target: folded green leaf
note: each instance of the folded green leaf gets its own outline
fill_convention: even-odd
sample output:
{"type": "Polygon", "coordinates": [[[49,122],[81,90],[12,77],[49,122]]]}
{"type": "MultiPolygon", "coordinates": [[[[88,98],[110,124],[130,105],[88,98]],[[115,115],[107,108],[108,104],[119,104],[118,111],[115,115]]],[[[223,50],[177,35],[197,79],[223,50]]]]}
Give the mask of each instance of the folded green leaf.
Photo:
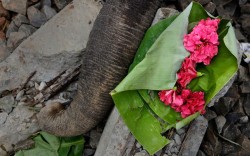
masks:
{"type": "Polygon", "coordinates": [[[45,132],[40,132],[40,134],[36,136],[33,140],[35,141],[35,147],[31,149],[18,151],[15,155],[16,156],[74,156],[81,155],[83,150],[84,140],[82,136],[73,137],[65,138],[57,137],[53,135],[49,134],[45,132]]]}
{"type": "MultiPolygon", "coordinates": [[[[183,45],[183,36],[190,31],[201,19],[214,18],[202,8],[200,4],[193,2],[180,15],[166,19],[151,27],[147,32],[138,50],[133,63],[130,67],[129,74],[124,79],[111,93],[113,99],[117,108],[128,127],[135,137],[151,155],[165,146],[168,141],[160,134],[172,127],[178,129],[186,125],[199,116],[198,112],[184,119],[181,118],[179,113],[175,112],[172,108],[163,104],[157,95],[159,90],[172,89],[175,84],[177,79],[176,74],[180,67],[182,62],[189,54],[185,49],[183,45]]],[[[218,55],[214,58],[209,66],[198,65],[197,69],[202,75],[192,81],[188,87],[194,91],[204,91],[206,103],[210,101],[223,87],[231,78],[237,70],[237,52],[236,41],[232,26],[227,20],[221,20],[218,31],[220,44],[218,55]]]]}

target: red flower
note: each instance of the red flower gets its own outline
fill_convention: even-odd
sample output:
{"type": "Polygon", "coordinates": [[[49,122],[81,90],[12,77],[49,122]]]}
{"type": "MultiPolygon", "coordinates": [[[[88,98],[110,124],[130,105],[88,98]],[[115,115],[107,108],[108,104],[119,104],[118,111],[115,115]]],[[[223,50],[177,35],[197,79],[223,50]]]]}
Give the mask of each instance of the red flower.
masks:
{"type": "Polygon", "coordinates": [[[177,107],[182,105],[184,100],[183,99],[180,95],[178,95],[176,90],[164,90],[162,91],[161,91],[158,93],[161,101],[165,103],[166,105],[170,105],[174,107],[177,107]]]}
{"type": "Polygon", "coordinates": [[[202,20],[194,27],[192,32],[191,33],[184,36],[184,41],[183,39],[184,46],[190,53],[190,59],[191,59],[197,63],[201,63],[202,62],[206,65],[210,64],[211,59],[218,53],[218,49],[217,46],[219,45],[217,32],[219,21],[221,20],[217,19],[212,20],[209,18],[205,20],[202,20]]]}
{"type": "Polygon", "coordinates": [[[199,113],[204,114],[205,112],[204,105],[205,107],[204,92],[199,91],[201,92],[194,92],[190,94],[189,95],[185,100],[185,104],[182,106],[181,106],[180,110],[182,118],[186,118],[188,116],[193,114],[197,112],[201,112],[199,113]]]}
{"type": "Polygon", "coordinates": [[[188,84],[192,81],[191,80],[197,77],[197,71],[195,69],[195,65],[196,65],[194,61],[189,58],[185,58],[184,63],[183,61],[182,66],[181,68],[177,74],[178,78],[177,83],[180,84],[181,87],[186,88],[187,84],[188,84]]]}

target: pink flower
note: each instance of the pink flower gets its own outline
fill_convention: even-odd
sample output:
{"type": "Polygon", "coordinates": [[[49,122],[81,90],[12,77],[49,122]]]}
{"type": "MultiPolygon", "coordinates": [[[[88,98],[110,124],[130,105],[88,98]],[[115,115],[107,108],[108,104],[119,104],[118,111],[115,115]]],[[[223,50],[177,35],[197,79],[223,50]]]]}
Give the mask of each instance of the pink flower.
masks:
{"type": "Polygon", "coordinates": [[[178,107],[182,105],[184,100],[183,99],[180,95],[178,95],[176,90],[162,90],[164,91],[160,91],[158,94],[160,98],[160,100],[166,104],[166,105],[170,105],[174,107],[178,107]]]}
{"type": "Polygon", "coordinates": [[[202,62],[206,65],[210,64],[211,59],[218,53],[218,44],[219,46],[217,30],[218,29],[218,25],[220,21],[219,19],[215,19],[213,20],[209,18],[205,20],[202,20],[194,27],[192,32],[191,33],[184,36],[183,42],[184,46],[190,53],[190,59],[191,59],[197,63],[201,63],[202,62]]]}
{"type": "Polygon", "coordinates": [[[173,93],[176,91],[172,90],[162,90],[164,91],[160,91],[158,94],[160,98],[160,100],[166,104],[167,105],[171,104],[173,100],[173,93]]]}
{"type": "Polygon", "coordinates": [[[177,82],[181,87],[186,88],[187,84],[188,84],[192,81],[191,80],[197,77],[197,71],[195,69],[196,64],[195,63],[192,59],[188,58],[185,58],[184,63],[183,61],[182,66],[181,68],[177,74],[178,77],[177,82]]]}
{"type": "Polygon", "coordinates": [[[185,100],[185,104],[181,106],[180,110],[181,114],[182,117],[185,118],[188,116],[189,116],[197,112],[201,112],[199,113],[204,114],[205,112],[204,105],[205,107],[204,92],[199,91],[201,92],[194,92],[190,94],[189,95],[185,100]]]}

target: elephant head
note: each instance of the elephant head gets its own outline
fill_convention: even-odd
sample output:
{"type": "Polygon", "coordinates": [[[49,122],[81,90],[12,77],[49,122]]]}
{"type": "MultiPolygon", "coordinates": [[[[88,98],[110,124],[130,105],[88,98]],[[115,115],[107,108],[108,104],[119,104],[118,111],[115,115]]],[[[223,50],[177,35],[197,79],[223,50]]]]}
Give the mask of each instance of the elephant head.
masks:
{"type": "Polygon", "coordinates": [[[82,58],[81,73],[79,77],[78,88],[77,94],[69,106],[65,107],[63,104],[57,103],[45,106],[37,115],[40,128],[52,134],[60,136],[72,136],[86,133],[88,131],[95,126],[107,115],[113,103],[109,92],[124,78],[128,71],[128,67],[132,62],[135,53],[143,37],[145,32],[150,25],[160,3],[160,0],[107,0],[100,12],[95,22],[88,41],[87,46],[82,58]]]}

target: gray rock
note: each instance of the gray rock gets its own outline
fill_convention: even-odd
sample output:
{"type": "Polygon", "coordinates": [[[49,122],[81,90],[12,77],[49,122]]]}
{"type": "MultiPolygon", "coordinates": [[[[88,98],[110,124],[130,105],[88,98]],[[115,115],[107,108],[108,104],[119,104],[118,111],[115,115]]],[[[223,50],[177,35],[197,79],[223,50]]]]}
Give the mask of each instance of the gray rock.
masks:
{"type": "Polygon", "coordinates": [[[93,148],[97,148],[97,146],[101,136],[101,133],[96,131],[97,130],[92,130],[90,133],[90,146],[93,148]]]}
{"type": "Polygon", "coordinates": [[[205,118],[209,121],[217,117],[217,114],[215,112],[208,108],[206,108],[206,113],[204,115],[205,118]]]}
{"type": "Polygon", "coordinates": [[[160,150],[153,155],[155,156],[161,156],[162,152],[162,150],[160,150]]]}
{"type": "Polygon", "coordinates": [[[43,6],[47,6],[51,7],[51,0],[41,0],[41,5],[43,6]]]}
{"type": "Polygon", "coordinates": [[[26,14],[27,0],[2,0],[2,4],[5,9],[19,13],[24,15],[26,14]]]}
{"type": "Polygon", "coordinates": [[[239,74],[238,73],[239,81],[243,82],[244,81],[250,81],[250,76],[248,74],[248,69],[241,65],[240,64],[238,72],[239,74]]]}
{"type": "Polygon", "coordinates": [[[243,5],[248,2],[246,1],[248,0],[239,0],[239,5],[243,5]]]}
{"type": "Polygon", "coordinates": [[[67,0],[53,0],[55,5],[56,5],[56,7],[60,10],[66,6],[68,4],[67,0]]]}
{"type": "Polygon", "coordinates": [[[193,1],[191,0],[178,0],[178,3],[182,10],[183,10],[193,1]]]}
{"type": "Polygon", "coordinates": [[[5,96],[0,99],[0,109],[4,111],[5,112],[10,113],[12,111],[12,107],[14,107],[15,103],[14,97],[10,95],[9,96],[5,96]]]}
{"type": "Polygon", "coordinates": [[[208,126],[208,122],[204,117],[200,116],[194,120],[191,124],[189,128],[185,138],[183,142],[180,150],[178,154],[179,155],[186,156],[190,156],[197,155],[197,153],[198,151],[204,136],[207,128],[208,126]]]}
{"type": "Polygon", "coordinates": [[[69,5],[56,16],[52,19],[44,26],[37,31],[14,50],[12,54],[4,61],[0,63],[0,94],[5,90],[12,90],[23,83],[32,72],[38,71],[32,79],[37,82],[45,81],[49,81],[65,70],[80,64],[80,56],[85,47],[91,30],[93,25],[88,23],[90,21],[94,21],[101,7],[99,3],[94,1],[88,1],[76,0],[71,4],[69,5]],[[71,33],[66,33],[70,30],[71,33]]]}
{"type": "Polygon", "coordinates": [[[228,123],[236,124],[236,121],[237,123],[240,119],[242,117],[246,114],[244,113],[230,112],[230,113],[226,115],[227,124],[228,123]]]}
{"type": "Polygon", "coordinates": [[[174,137],[174,139],[177,145],[181,145],[182,141],[181,143],[181,139],[179,135],[177,134],[175,134],[174,137]]]}
{"type": "Polygon", "coordinates": [[[6,37],[9,38],[10,34],[10,33],[15,32],[19,31],[18,30],[18,28],[14,22],[13,20],[8,27],[6,34],[6,37]]]}
{"type": "Polygon", "coordinates": [[[136,143],[136,148],[140,148],[141,146],[139,142],[136,143]]]}
{"type": "Polygon", "coordinates": [[[237,156],[245,156],[249,155],[250,151],[250,142],[249,138],[248,138],[245,136],[243,134],[240,140],[240,144],[242,145],[242,149],[241,147],[237,153],[237,156]]]}
{"type": "Polygon", "coordinates": [[[239,89],[238,85],[237,84],[233,84],[229,89],[225,95],[225,97],[228,97],[238,99],[240,98],[239,89]]]}
{"type": "Polygon", "coordinates": [[[4,149],[5,148],[8,152],[12,152],[13,150],[13,145],[14,145],[21,141],[26,139],[33,134],[39,130],[37,122],[34,116],[36,112],[32,110],[30,110],[22,106],[18,106],[12,111],[14,112],[11,112],[6,121],[5,124],[1,125],[0,128],[0,143],[4,149]]]}
{"type": "Polygon", "coordinates": [[[205,5],[209,3],[210,2],[212,1],[210,0],[198,0],[196,1],[202,5],[205,5]]]}
{"type": "Polygon", "coordinates": [[[44,13],[43,13],[33,6],[32,6],[28,8],[27,11],[27,15],[30,21],[30,24],[37,28],[41,26],[45,23],[46,23],[47,19],[44,13]]]}
{"type": "MultiPolygon", "coordinates": [[[[242,22],[242,29],[246,32],[244,33],[250,34],[250,19],[249,18],[245,18],[242,22]]],[[[243,13],[242,17],[244,15],[243,13]]],[[[246,17],[248,17],[247,15],[246,17]]]]}
{"type": "Polygon", "coordinates": [[[250,93],[250,81],[245,81],[240,85],[241,93],[250,93]]]}
{"type": "Polygon", "coordinates": [[[45,15],[47,19],[48,20],[52,18],[53,16],[57,14],[57,12],[52,8],[46,5],[44,6],[43,7],[41,10],[45,15]]]}
{"type": "Polygon", "coordinates": [[[26,34],[23,32],[12,32],[9,37],[8,41],[7,42],[7,47],[10,48],[15,49],[21,42],[22,44],[22,41],[26,38],[27,38],[26,34]]]}
{"type": "Polygon", "coordinates": [[[205,8],[205,10],[212,14],[215,12],[216,6],[213,2],[208,2],[210,3],[206,4],[204,8],[205,8]]]}
{"type": "Polygon", "coordinates": [[[0,114],[0,125],[4,124],[8,116],[8,113],[4,112],[3,112],[1,113],[0,114]]]}
{"type": "Polygon", "coordinates": [[[47,82],[42,81],[39,86],[38,89],[40,91],[41,91],[47,86],[46,83],[47,82]]]}
{"type": "Polygon", "coordinates": [[[223,130],[222,135],[226,138],[232,141],[234,141],[241,135],[241,131],[239,129],[235,124],[231,123],[226,123],[223,128],[223,130]]]}
{"type": "Polygon", "coordinates": [[[17,27],[19,27],[23,24],[29,24],[29,21],[26,16],[22,15],[23,14],[18,14],[18,15],[14,17],[13,21],[17,27]]]}
{"type": "Polygon", "coordinates": [[[245,14],[250,14],[250,3],[248,3],[246,4],[241,6],[241,12],[242,14],[247,13],[245,14]]]}
{"type": "Polygon", "coordinates": [[[243,135],[248,136],[246,137],[250,138],[250,123],[248,122],[247,124],[243,124],[240,128],[241,131],[243,135]]]}
{"type": "Polygon", "coordinates": [[[177,15],[179,13],[176,9],[168,8],[159,8],[157,11],[157,12],[153,21],[152,24],[153,25],[159,22],[159,21],[171,16],[177,15]]]}
{"type": "Polygon", "coordinates": [[[86,148],[88,149],[84,149],[84,153],[83,156],[92,156],[95,152],[95,150],[93,149],[86,148]]]}
{"type": "Polygon", "coordinates": [[[245,36],[243,35],[239,29],[233,29],[235,30],[235,34],[238,41],[243,42],[247,42],[247,40],[245,36]]]}
{"type": "Polygon", "coordinates": [[[25,90],[22,90],[18,92],[16,96],[16,100],[19,101],[23,96],[25,92],[23,91],[25,90]]]}
{"type": "Polygon", "coordinates": [[[227,155],[233,153],[235,153],[238,149],[239,148],[235,145],[225,141],[222,141],[222,150],[220,154],[220,155],[224,155],[222,156],[227,155]]]}
{"type": "Polygon", "coordinates": [[[179,135],[181,135],[185,133],[185,129],[181,128],[181,129],[176,130],[176,133],[179,135]]]}
{"type": "Polygon", "coordinates": [[[24,150],[30,149],[31,148],[35,146],[35,141],[30,138],[31,139],[23,140],[21,141],[16,144],[14,148],[15,151],[24,150]]]}
{"type": "Polygon", "coordinates": [[[229,97],[223,97],[219,99],[219,102],[214,105],[215,111],[216,109],[217,114],[225,116],[233,107],[235,104],[237,100],[237,99],[229,97]]]}
{"type": "Polygon", "coordinates": [[[0,3],[0,17],[4,17],[9,18],[10,16],[9,12],[2,6],[2,3],[0,3]]]}
{"type": "Polygon", "coordinates": [[[140,151],[142,152],[135,153],[135,155],[133,156],[149,156],[149,154],[144,150],[140,151]]]}
{"type": "Polygon", "coordinates": [[[240,118],[239,123],[243,124],[248,123],[249,119],[248,116],[244,116],[240,118]]]}
{"type": "Polygon", "coordinates": [[[249,117],[250,115],[250,94],[247,94],[247,96],[243,101],[243,106],[244,110],[249,117]]]}
{"type": "Polygon", "coordinates": [[[220,134],[221,133],[224,126],[226,122],[226,118],[223,116],[219,116],[215,118],[215,121],[218,133],[220,134]]]}
{"type": "Polygon", "coordinates": [[[34,27],[30,25],[24,24],[23,24],[19,27],[18,32],[22,32],[25,33],[26,38],[27,37],[33,34],[37,29],[34,27]]]}

